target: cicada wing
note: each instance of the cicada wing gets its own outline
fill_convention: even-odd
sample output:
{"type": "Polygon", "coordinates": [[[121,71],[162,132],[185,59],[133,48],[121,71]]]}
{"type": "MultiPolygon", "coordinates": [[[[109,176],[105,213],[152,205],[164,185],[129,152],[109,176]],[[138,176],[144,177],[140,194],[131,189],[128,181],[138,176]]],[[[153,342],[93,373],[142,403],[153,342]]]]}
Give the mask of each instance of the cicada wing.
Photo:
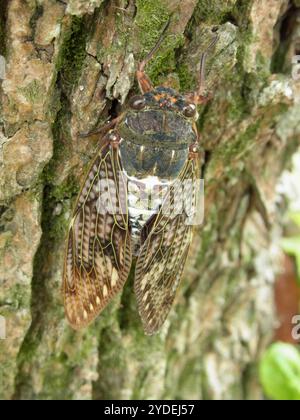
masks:
{"type": "Polygon", "coordinates": [[[150,335],[158,332],[168,316],[175,297],[187,257],[193,233],[193,225],[190,219],[192,214],[196,209],[198,201],[198,183],[200,176],[200,167],[197,159],[190,159],[186,164],[180,176],[172,185],[167,193],[157,216],[148,221],[144,229],[144,234],[148,235],[141,249],[136,267],[135,282],[135,291],[138,304],[138,308],[143,324],[145,332],[150,335]],[[188,212],[184,203],[190,203],[188,212]],[[178,197],[183,198],[178,201],[178,197]]]}
{"type": "Polygon", "coordinates": [[[132,259],[127,200],[127,186],[117,149],[106,142],[100,149],[90,168],[78,198],[68,235],[63,279],[65,308],[67,317],[72,327],[78,329],[87,326],[106,306],[117,293],[122,289],[130,271],[132,259]]]}

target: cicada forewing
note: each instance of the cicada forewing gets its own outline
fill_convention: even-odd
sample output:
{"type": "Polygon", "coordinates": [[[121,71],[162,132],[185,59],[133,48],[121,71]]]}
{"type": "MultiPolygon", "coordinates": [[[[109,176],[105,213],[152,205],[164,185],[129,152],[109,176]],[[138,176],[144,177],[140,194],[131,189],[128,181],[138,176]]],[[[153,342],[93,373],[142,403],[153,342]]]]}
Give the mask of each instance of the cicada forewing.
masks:
{"type": "Polygon", "coordinates": [[[198,159],[189,159],[178,178],[171,186],[166,194],[162,205],[157,215],[149,220],[144,229],[145,240],[142,246],[136,267],[135,282],[135,291],[138,304],[138,308],[143,324],[145,332],[150,335],[158,332],[168,316],[176,294],[188,253],[193,233],[193,224],[191,220],[191,214],[195,213],[198,203],[198,183],[200,176],[200,165],[198,159]],[[183,203],[189,203],[188,210],[183,203]]]}
{"type": "Polygon", "coordinates": [[[106,141],[97,154],[91,166],[79,195],[69,230],[64,268],[64,295],[66,315],[72,327],[78,329],[87,326],[106,306],[111,300],[122,288],[129,274],[132,260],[127,198],[127,185],[124,177],[117,147],[106,141]]]}

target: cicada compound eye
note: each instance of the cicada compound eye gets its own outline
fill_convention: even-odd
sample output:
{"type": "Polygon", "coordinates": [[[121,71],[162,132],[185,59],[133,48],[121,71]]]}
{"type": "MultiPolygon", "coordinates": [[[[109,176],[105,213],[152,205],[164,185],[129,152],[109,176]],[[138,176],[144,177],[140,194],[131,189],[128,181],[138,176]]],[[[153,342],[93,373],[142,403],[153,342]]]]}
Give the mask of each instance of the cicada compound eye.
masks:
{"type": "Polygon", "coordinates": [[[135,110],[142,110],[146,105],[146,98],[145,100],[144,96],[135,96],[130,99],[129,104],[130,107],[135,110]]]}
{"type": "Polygon", "coordinates": [[[197,110],[197,109],[195,104],[188,104],[184,107],[183,111],[183,115],[186,117],[191,118],[195,117],[197,110]]]}

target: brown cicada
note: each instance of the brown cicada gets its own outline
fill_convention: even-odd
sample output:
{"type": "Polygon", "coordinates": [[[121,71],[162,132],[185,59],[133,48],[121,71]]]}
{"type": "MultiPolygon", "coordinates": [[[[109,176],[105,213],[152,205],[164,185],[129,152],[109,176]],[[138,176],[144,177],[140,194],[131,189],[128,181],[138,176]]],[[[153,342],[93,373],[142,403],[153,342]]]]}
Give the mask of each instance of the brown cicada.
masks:
{"type": "MultiPolygon", "coordinates": [[[[145,71],[145,67],[160,46],[163,39],[163,35],[145,60],[138,65],[137,76],[141,94],[130,99],[128,108],[122,115],[111,122],[101,140],[101,145],[91,165],[76,204],[68,235],[64,271],[64,298],[67,317],[72,327],[78,329],[89,325],[123,287],[128,277],[133,259],[136,258],[135,281],[134,287],[140,315],[146,334],[155,334],[165,321],[173,303],[184,267],[192,237],[193,225],[190,220],[197,207],[198,194],[195,186],[200,178],[200,169],[198,143],[199,139],[196,123],[198,117],[197,105],[204,103],[204,83],[205,63],[208,50],[202,55],[199,87],[196,92],[182,95],[169,88],[162,87],[154,88],[145,71]],[[148,191],[155,186],[159,190],[154,199],[147,199],[148,191]],[[180,202],[189,202],[188,206],[181,205],[180,202]],[[190,186],[182,190],[184,183],[190,186]]],[[[218,39],[216,34],[208,49],[213,47],[218,39]]]]}

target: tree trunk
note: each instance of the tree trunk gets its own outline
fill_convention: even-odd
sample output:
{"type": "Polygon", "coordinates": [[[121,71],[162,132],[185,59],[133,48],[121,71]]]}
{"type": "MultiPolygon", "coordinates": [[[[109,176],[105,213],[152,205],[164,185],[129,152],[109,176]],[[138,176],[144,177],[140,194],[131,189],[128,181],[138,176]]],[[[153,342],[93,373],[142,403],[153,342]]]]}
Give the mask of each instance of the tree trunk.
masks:
{"type": "Polygon", "coordinates": [[[60,0],[0,0],[0,54],[6,57],[6,73],[1,85],[0,180],[0,314],[6,319],[6,339],[0,341],[0,398],[5,399],[169,399],[258,399],[263,396],[258,382],[257,361],[272,337],[275,319],[273,305],[273,280],[279,254],[277,245],[280,235],[278,199],[276,185],[281,173],[299,144],[300,124],[299,85],[291,76],[292,57],[299,51],[299,1],[277,0],[60,0]],[[208,63],[208,85],[215,98],[200,110],[199,128],[202,134],[206,204],[205,223],[196,235],[176,303],[161,334],[153,337],[145,337],[138,317],[131,279],[127,283],[122,295],[109,306],[91,327],[80,333],[73,332],[65,321],[61,293],[61,283],[65,238],[70,214],[85,170],[97,146],[97,137],[81,139],[77,133],[91,130],[119,112],[129,92],[138,91],[134,77],[136,62],[146,55],[158,38],[164,24],[171,14],[171,25],[163,45],[147,69],[155,85],[167,85],[182,91],[195,89],[200,55],[211,40],[213,28],[219,27],[220,40],[208,63]]]}

